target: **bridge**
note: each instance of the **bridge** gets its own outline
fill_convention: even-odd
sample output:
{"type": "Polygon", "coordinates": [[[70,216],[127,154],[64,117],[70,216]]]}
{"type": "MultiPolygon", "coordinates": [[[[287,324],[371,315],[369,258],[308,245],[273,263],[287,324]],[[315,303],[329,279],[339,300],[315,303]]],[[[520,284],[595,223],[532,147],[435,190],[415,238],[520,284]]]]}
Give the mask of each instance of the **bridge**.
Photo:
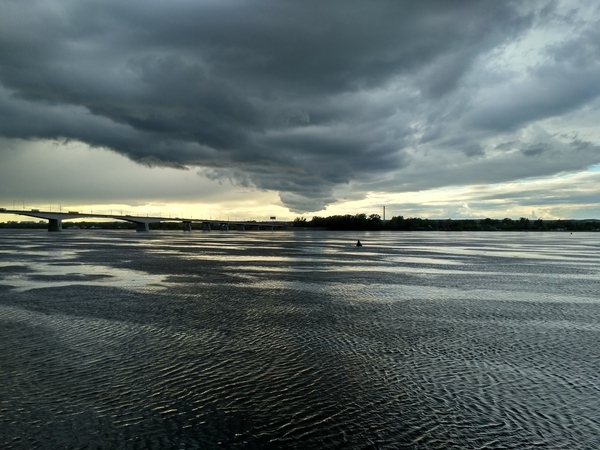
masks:
{"type": "Polygon", "coordinates": [[[148,232],[150,223],[169,222],[181,222],[183,231],[192,231],[192,223],[200,223],[204,231],[217,230],[228,230],[233,225],[238,230],[279,230],[287,227],[290,223],[284,222],[226,221],[222,220],[182,218],[177,217],[173,218],[127,215],[113,215],[89,213],[81,213],[77,211],[60,212],[42,211],[37,209],[25,210],[19,210],[0,208],[0,214],[8,214],[25,216],[48,220],[48,231],[53,232],[62,231],[62,224],[63,220],[87,218],[96,218],[120,220],[132,223],[136,225],[136,231],[141,232],[148,232]]]}

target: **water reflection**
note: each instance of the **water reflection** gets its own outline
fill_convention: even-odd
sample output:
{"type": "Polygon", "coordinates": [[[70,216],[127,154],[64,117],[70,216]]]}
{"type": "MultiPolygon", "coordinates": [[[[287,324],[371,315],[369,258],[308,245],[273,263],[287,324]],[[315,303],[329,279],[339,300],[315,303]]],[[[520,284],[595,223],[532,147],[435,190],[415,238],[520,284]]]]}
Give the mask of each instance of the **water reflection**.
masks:
{"type": "Polygon", "coordinates": [[[600,448],[600,422],[595,418],[598,394],[597,346],[600,330],[600,240],[597,234],[580,234],[575,241],[559,234],[253,232],[249,233],[151,233],[143,237],[131,232],[50,234],[1,230],[0,245],[0,447],[9,449],[100,448],[540,448],[600,448]],[[358,237],[365,247],[354,247],[358,237]]]}

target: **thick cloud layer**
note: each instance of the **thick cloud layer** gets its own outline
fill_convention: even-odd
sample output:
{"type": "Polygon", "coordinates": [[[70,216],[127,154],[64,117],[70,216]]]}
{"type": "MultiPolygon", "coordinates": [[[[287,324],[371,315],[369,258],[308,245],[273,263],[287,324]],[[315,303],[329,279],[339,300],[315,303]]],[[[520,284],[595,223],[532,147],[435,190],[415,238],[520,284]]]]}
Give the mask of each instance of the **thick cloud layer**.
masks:
{"type": "Polygon", "coordinates": [[[9,138],[75,140],[116,151],[140,163],[184,168],[198,165],[214,178],[227,178],[241,185],[279,191],[282,202],[294,212],[317,211],[336,201],[346,185],[358,196],[370,190],[397,192],[460,184],[494,182],[578,170],[600,162],[598,136],[586,132],[586,120],[597,111],[600,88],[600,15],[593,3],[576,11],[552,0],[491,2],[477,0],[443,1],[234,1],[10,0],[0,4],[0,134],[9,138]]]}

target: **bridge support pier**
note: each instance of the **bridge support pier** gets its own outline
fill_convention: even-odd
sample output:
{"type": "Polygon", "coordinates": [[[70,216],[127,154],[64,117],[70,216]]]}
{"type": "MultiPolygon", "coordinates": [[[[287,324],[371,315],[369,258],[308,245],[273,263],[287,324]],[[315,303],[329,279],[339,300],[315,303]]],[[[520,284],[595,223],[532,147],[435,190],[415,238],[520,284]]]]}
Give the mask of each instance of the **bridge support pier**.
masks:
{"type": "Polygon", "coordinates": [[[58,219],[49,219],[48,231],[51,232],[57,232],[62,231],[62,220],[58,219]]]}
{"type": "Polygon", "coordinates": [[[223,231],[229,231],[229,227],[228,224],[221,224],[220,228],[222,232],[223,231]]]}
{"type": "Polygon", "coordinates": [[[240,231],[245,231],[245,226],[242,224],[238,224],[237,226],[237,230],[240,231]]]}
{"type": "Polygon", "coordinates": [[[136,232],[148,232],[149,230],[149,225],[148,223],[140,222],[136,222],[136,232]]]}
{"type": "Polygon", "coordinates": [[[184,221],[183,223],[182,221],[183,231],[186,232],[191,232],[192,230],[192,222],[190,221],[184,221]]]}
{"type": "Polygon", "coordinates": [[[206,222],[205,221],[202,225],[203,232],[204,231],[211,231],[211,227],[210,223],[206,222]]]}

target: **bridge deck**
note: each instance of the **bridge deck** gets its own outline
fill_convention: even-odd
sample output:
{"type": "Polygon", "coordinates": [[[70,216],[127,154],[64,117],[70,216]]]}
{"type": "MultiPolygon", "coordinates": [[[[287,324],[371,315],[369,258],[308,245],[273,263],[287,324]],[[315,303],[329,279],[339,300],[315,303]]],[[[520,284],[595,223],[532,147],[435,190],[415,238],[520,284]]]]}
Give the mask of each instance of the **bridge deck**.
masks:
{"type": "Polygon", "coordinates": [[[76,211],[62,212],[43,211],[35,209],[27,210],[19,210],[0,208],[0,214],[8,214],[25,216],[48,220],[49,222],[49,230],[54,231],[60,231],[62,228],[61,224],[63,220],[87,218],[93,218],[110,219],[126,221],[138,224],[138,231],[148,231],[148,224],[163,222],[180,222],[184,224],[200,223],[208,226],[209,228],[216,225],[220,227],[232,225],[239,227],[256,227],[283,228],[288,226],[290,222],[277,222],[271,221],[267,222],[237,221],[210,219],[201,219],[174,217],[167,217],[123,215],[113,215],[90,213],[81,213],[76,211]]]}

